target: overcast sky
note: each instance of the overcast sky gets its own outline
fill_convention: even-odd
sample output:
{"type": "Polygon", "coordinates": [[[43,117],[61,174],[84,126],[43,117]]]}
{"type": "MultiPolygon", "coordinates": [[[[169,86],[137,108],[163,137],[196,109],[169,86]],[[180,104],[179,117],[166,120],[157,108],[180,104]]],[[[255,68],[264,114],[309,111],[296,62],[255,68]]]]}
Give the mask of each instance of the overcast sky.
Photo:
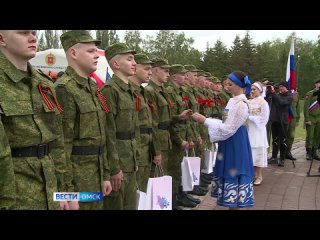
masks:
{"type": "MultiPolygon", "coordinates": [[[[239,35],[241,39],[245,36],[246,30],[179,30],[179,32],[183,31],[187,38],[192,37],[195,41],[193,47],[201,51],[206,51],[207,42],[209,42],[210,47],[213,47],[215,42],[219,39],[228,47],[230,47],[235,39],[236,35],[239,35]]],[[[320,30],[250,30],[250,34],[255,44],[260,43],[268,40],[272,41],[278,38],[285,40],[292,32],[296,32],[297,37],[307,40],[316,41],[318,36],[320,34],[320,30]]],[[[160,30],[140,30],[143,39],[148,35],[153,36],[160,30]]],[[[116,30],[121,42],[123,40],[125,30],[116,30]]]]}

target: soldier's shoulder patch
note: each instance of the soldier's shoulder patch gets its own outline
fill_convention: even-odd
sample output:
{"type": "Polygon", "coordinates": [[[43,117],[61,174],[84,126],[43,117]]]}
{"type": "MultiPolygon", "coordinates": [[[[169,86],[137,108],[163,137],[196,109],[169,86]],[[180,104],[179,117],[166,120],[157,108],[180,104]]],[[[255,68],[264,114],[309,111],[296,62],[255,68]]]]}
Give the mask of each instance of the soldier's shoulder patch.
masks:
{"type": "Polygon", "coordinates": [[[55,86],[63,86],[67,84],[72,78],[72,77],[65,74],[55,82],[55,86]]]}

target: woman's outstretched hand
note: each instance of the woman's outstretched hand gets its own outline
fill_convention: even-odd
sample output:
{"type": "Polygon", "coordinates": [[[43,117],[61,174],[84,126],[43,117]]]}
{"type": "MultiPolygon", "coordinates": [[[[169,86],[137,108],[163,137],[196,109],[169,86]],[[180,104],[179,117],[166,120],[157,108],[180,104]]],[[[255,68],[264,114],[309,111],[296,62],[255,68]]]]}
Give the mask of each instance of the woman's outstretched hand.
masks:
{"type": "Polygon", "coordinates": [[[205,122],[206,118],[206,117],[201,114],[196,112],[197,113],[192,114],[191,117],[193,120],[199,123],[203,124],[205,122]]]}

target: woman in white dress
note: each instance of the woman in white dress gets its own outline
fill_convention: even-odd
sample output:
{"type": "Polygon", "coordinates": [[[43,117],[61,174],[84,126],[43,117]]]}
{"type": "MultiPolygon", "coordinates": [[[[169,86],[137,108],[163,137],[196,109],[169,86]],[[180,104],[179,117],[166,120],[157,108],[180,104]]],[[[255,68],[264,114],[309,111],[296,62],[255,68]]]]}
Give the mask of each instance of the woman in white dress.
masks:
{"type": "Polygon", "coordinates": [[[214,170],[214,175],[217,179],[217,190],[210,195],[217,198],[217,204],[232,209],[253,207],[254,203],[253,186],[252,181],[254,176],[254,172],[251,148],[249,140],[247,128],[245,124],[249,116],[249,109],[246,96],[243,91],[247,90],[245,94],[250,93],[251,85],[250,81],[247,75],[240,71],[235,71],[227,76],[229,77],[225,81],[226,90],[234,96],[229,101],[224,111],[223,120],[207,118],[199,113],[195,113],[191,116],[194,120],[207,126],[211,142],[218,142],[218,150],[217,159],[214,170]]]}
{"type": "Polygon", "coordinates": [[[255,174],[256,178],[253,184],[257,186],[261,184],[263,180],[262,171],[263,168],[267,167],[267,156],[268,152],[267,150],[269,146],[267,138],[266,125],[268,121],[270,112],[268,104],[262,96],[263,90],[263,85],[259,82],[254,82],[251,87],[251,95],[252,99],[248,100],[250,112],[248,124],[248,131],[250,143],[252,149],[253,163],[255,170],[255,174]]]}

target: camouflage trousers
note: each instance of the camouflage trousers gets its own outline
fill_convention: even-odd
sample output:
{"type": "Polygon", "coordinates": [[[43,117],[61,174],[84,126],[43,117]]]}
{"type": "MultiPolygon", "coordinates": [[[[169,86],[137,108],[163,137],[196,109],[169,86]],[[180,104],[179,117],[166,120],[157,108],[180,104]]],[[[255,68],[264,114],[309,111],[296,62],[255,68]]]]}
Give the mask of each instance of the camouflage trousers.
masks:
{"type": "Polygon", "coordinates": [[[137,187],[136,176],[136,172],[125,172],[123,173],[124,177],[120,189],[116,192],[112,191],[110,195],[106,197],[104,197],[103,205],[103,209],[106,210],[135,210],[136,208],[136,193],[137,187]]]}
{"type": "Polygon", "coordinates": [[[50,156],[46,156],[45,158],[39,159],[36,157],[14,158],[13,159],[15,177],[16,195],[16,204],[14,208],[17,210],[55,210],[59,209],[59,202],[53,202],[53,193],[58,191],[57,185],[57,181],[55,175],[54,164],[50,156]]]}
{"type": "Polygon", "coordinates": [[[168,171],[168,175],[172,176],[173,187],[172,185],[172,187],[173,195],[178,193],[179,192],[179,188],[181,185],[181,174],[182,176],[181,169],[181,164],[182,160],[185,155],[185,151],[183,151],[180,147],[173,143],[172,148],[169,152],[168,171]]]}
{"type": "Polygon", "coordinates": [[[148,180],[150,176],[151,170],[151,162],[149,165],[145,166],[138,166],[137,177],[137,184],[140,191],[146,192],[147,190],[147,186],[148,180]]]}

